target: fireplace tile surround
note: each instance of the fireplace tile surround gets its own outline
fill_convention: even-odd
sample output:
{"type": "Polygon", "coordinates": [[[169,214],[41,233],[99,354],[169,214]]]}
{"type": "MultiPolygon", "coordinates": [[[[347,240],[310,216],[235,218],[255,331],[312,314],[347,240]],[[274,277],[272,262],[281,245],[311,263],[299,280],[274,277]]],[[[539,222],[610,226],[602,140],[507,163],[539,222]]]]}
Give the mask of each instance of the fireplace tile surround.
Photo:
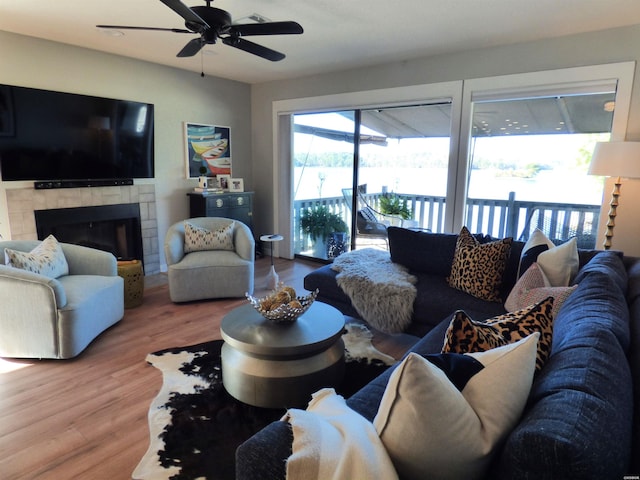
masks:
{"type": "Polygon", "coordinates": [[[155,185],[151,184],[139,185],[38,190],[30,188],[7,189],[6,194],[10,228],[12,239],[37,239],[36,225],[34,211],[40,210],[135,203],[139,203],[140,209],[141,229],[145,270],[146,275],[160,273],[160,264],[157,219],[156,212],[155,185]]]}

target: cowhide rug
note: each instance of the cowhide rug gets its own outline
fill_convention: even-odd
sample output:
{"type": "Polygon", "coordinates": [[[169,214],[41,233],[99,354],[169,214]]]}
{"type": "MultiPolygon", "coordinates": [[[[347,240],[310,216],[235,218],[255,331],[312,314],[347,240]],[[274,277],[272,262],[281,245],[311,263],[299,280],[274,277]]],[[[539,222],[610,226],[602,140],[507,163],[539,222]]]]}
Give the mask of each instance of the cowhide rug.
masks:
{"type": "Polygon", "coordinates": [[[409,273],[406,267],[392,262],[388,252],[370,248],[366,248],[345,253],[335,258],[331,268],[338,272],[336,279],[338,285],[350,299],[353,306],[360,316],[372,326],[386,333],[401,333],[410,325],[413,312],[413,306],[417,292],[415,285],[417,278],[409,273]]]}
{"type": "MultiPolygon", "coordinates": [[[[156,480],[235,479],[235,451],[237,446],[268,424],[281,418],[285,414],[285,409],[267,409],[250,406],[236,400],[227,393],[223,387],[220,363],[220,352],[222,339],[192,346],[173,348],[149,354],[145,360],[163,373],[163,383],[160,391],[151,404],[148,415],[150,435],[150,446],[132,474],[133,479],[156,480]]],[[[344,381],[335,390],[346,398],[354,393],[394,362],[393,358],[378,351],[371,344],[371,333],[364,325],[348,323],[343,338],[346,349],[346,371],[344,381]]]]}

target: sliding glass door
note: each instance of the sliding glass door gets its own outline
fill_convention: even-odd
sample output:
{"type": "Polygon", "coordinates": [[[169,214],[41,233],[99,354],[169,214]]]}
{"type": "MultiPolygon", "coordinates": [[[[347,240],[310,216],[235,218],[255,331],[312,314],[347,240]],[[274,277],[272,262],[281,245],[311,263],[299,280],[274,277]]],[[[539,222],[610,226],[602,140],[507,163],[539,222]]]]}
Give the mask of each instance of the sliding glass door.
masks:
{"type": "Polygon", "coordinates": [[[344,192],[351,188],[354,168],[354,151],[355,113],[351,111],[299,114],[295,115],[293,121],[293,181],[294,213],[293,217],[294,249],[295,254],[322,259],[328,259],[348,249],[349,245],[351,219],[349,202],[345,200],[344,192]]]}
{"type": "Polygon", "coordinates": [[[364,190],[369,204],[383,216],[382,221],[388,224],[440,232],[444,230],[444,221],[450,153],[451,100],[436,103],[362,110],[362,124],[377,131],[384,141],[362,141],[360,147],[357,177],[360,190],[364,190]]]}
{"type": "Polygon", "coordinates": [[[386,227],[397,226],[443,231],[449,156],[451,117],[451,100],[424,104],[317,113],[296,114],[293,119],[294,207],[294,253],[321,259],[330,259],[348,249],[365,247],[388,248],[386,227]],[[334,231],[342,227],[344,232],[334,231]]]}

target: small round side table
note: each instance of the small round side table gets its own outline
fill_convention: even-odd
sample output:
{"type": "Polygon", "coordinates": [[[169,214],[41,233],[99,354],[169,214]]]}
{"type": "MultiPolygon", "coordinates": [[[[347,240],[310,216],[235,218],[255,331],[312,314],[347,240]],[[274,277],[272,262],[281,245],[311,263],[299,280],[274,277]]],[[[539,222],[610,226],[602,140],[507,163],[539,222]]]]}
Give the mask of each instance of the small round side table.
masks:
{"type": "Polygon", "coordinates": [[[266,278],[266,288],[269,289],[274,290],[278,287],[279,277],[275,271],[273,259],[273,242],[281,241],[284,237],[278,234],[273,234],[271,235],[262,235],[260,238],[261,241],[266,242],[272,242],[270,246],[271,264],[270,270],[266,278]]]}

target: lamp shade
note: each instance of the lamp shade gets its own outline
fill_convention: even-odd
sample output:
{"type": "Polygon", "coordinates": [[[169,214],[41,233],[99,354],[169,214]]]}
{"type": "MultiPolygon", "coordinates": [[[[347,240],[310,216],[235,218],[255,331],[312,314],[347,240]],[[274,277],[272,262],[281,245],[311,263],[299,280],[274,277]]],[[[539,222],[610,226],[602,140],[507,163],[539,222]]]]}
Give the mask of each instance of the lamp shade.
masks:
{"type": "Polygon", "coordinates": [[[598,142],[595,147],[588,173],[592,175],[615,177],[636,178],[640,178],[640,142],[624,142],[598,142]]]}

